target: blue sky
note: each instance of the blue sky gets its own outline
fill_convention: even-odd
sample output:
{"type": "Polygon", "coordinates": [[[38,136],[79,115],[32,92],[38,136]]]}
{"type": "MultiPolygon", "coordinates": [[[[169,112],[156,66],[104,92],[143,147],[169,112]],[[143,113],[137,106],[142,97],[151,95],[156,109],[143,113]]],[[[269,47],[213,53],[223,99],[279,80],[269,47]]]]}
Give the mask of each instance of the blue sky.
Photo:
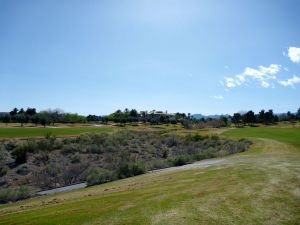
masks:
{"type": "Polygon", "coordinates": [[[231,113],[242,110],[272,109],[276,112],[296,111],[300,106],[300,1],[296,0],[247,0],[243,1],[223,0],[129,0],[125,1],[57,0],[13,0],[0,0],[0,111],[7,111],[15,107],[35,107],[39,110],[51,108],[60,108],[68,112],[76,112],[84,114],[106,114],[118,109],[133,108],[140,110],[162,110],[209,114],[231,113]]]}

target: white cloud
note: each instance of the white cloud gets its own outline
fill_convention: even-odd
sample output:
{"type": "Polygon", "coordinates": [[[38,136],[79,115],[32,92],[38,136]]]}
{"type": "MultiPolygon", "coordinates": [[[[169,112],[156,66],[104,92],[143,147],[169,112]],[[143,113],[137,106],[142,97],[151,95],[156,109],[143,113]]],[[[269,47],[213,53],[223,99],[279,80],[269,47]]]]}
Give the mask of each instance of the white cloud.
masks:
{"type": "Polygon", "coordinates": [[[225,98],[221,95],[216,95],[218,96],[213,96],[214,99],[221,100],[225,98]]]}
{"type": "Polygon", "coordinates": [[[226,85],[228,88],[232,88],[237,86],[237,84],[234,78],[226,77],[225,76],[226,85]]]}
{"type": "Polygon", "coordinates": [[[294,75],[293,77],[286,80],[278,80],[278,83],[286,87],[289,86],[294,87],[295,84],[300,83],[300,77],[294,75]]]}
{"type": "Polygon", "coordinates": [[[266,88],[270,87],[272,83],[271,81],[276,79],[276,74],[280,71],[282,66],[277,64],[271,64],[269,67],[261,66],[258,67],[258,69],[247,67],[245,69],[243,73],[235,76],[233,77],[225,77],[226,85],[227,88],[233,88],[239,86],[246,83],[247,81],[254,80],[258,81],[260,83],[261,87],[266,88]]]}
{"type": "Polygon", "coordinates": [[[264,81],[262,81],[261,84],[262,87],[266,88],[270,87],[270,84],[268,82],[264,81]]]}
{"type": "Polygon", "coordinates": [[[288,51],[288,55],[291,61],[295,63],[300,63],[300,48],[294,47],[289,47],[288,51]]]}

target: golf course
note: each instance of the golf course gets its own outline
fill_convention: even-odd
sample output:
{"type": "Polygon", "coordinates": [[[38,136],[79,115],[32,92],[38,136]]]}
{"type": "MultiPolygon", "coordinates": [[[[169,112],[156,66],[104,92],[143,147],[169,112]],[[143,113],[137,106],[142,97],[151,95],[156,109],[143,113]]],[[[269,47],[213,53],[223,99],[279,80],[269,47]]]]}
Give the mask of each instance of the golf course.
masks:
{"type": "MultiPolygon", "coordinates": [[[[234,139],[246,138],[252,141],[250,149],[244,152],[216,159],[220,161],[213,164],[177,167],[173,169],[166,169],[108,183],[68,192],[34,198],[0,206],[0,224],[107,224],[159,224],[163,225],[172,224],[300,224],[300,128],[289,127],[285,128],[261,126],[263,127],[229,128],[223,129],[219,135],[234,139]]],[[[213,134],[217,130],[211,130],[213,134]]]]}

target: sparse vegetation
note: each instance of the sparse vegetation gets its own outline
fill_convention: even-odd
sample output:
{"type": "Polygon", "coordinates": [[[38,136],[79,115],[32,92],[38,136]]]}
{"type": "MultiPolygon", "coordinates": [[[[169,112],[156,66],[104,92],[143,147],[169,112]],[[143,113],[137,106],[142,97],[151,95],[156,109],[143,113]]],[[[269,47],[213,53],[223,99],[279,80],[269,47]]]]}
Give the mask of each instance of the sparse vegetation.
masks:
{"type": "Polygon", "coordinates": [[[113,180],[126,178],[143,174],[150,170],[163,168],[173,166],[179,166],[199,160],[209,158],[217,157],[244,151],[249,147],[250,143],[243,140],[233,140],[221,138],[215,135],[207,136],[203,136],[197,133],[185,136],[180,136],[173,134],[162,134],[158,132],[134,131],[123,130],[112,134],[104,133],[87,133],[78,137],[62,138],[57,138],[49,133],[42,139],[19,140],[15,142],[7,141],[3,141],[1,145],[1,154],[8,157],[2,157],[1,162],[4,166],[1,173],[1,177],[2,187],[13,187],[21,184],[30,186],[34,189],[45,189],[54,188],[86,181],[91,185],[103,183],[113,180]],[[10,171],[10,177],[14,177],[14,179],[7,179],[6,172],[10,171]]]}
{"type": "Polygon", "coordinates": [[[21,200],[30,197],[30,193],[29,189],[25,186],[22,186],[18,188],[10,188],[0,189],[0,204],[21,200]]]}

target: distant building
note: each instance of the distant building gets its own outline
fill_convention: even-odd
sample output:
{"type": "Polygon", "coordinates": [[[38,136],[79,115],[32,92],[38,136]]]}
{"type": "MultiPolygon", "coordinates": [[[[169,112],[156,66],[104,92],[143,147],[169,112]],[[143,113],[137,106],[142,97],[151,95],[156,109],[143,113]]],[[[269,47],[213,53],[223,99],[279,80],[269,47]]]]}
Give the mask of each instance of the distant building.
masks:
{"type": "Polygon", "coordinates": [[[162,115],[169,116],[173,116],[176,114],[174,113],[168,113],[168,111],[163,112],[165,111],[156,110],[152,110],[150,111],[140,111],[140,114],[143,115],[162,115]]]}

